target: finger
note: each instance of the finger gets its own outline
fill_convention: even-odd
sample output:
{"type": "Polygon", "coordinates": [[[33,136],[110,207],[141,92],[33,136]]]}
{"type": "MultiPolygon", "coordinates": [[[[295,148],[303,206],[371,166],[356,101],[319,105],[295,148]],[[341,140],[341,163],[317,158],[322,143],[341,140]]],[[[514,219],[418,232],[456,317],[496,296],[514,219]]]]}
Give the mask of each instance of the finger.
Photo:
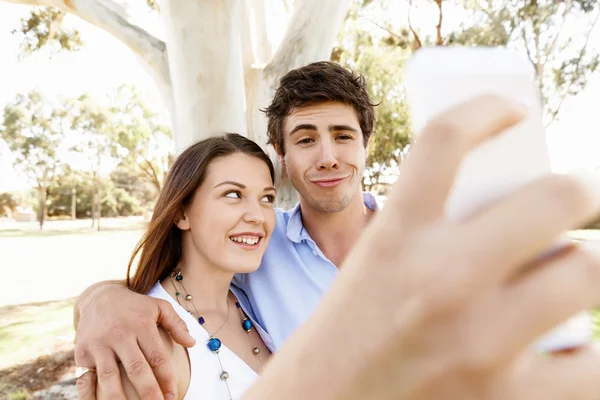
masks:
{"type": "Polygon", "coordinates": [[[582,310],[593,308],[600,302],[600,245],[588,245],[576,246],[571,250],[556,256],[536,267],[526,276],[504,288],[493,315],[488,317],[488,329],[492,330],[495,337],[504,337],[502,345],[496,347],[499,354],[511,355],[517,353],[553,328],[582,310]]]}
{"type": "Polygon", "coordinates": [[[177,394],[177,382],[173,367],[171,362],[173,353],[172,348],[172,341],[167,331],[161,330],[161,336],[155,335],[146,335],[137,339],[140,347],[153,372],[154,376],[160,387],[165,399],[176,398],[177,394]]]}
{"type": "Polygon", "coordinates": [[[509,398],[528,399],[567,400],[600,400],[600,353],[596,345],[589,345],[563,356],[557,357],[536,357],[527,367],[525,373],[520,374],[520,378],[517,384],[517,396],[509,398]]]}
{"type": "Polygon", "coordinates": [[[88,372],[76,380],[76,387],[78,395],[78,399],[83,400],[96,400],[96,376],[95,372],[88,372]]]}
{"type": "Polygon", "coordinates": [[[96,375],[97,379],[96,390],[96,396],[99,400],[104,399],[126,400],[120,378],[120,372],[117,363],[115,354],[108,348],[102,347],[91,351],[96,364],[96,375]]]}
{"type": "Polygon", "coordinates": [[[426,126],[412,146],[407,158],[402,164],[399,177],[394,189],[386,203],[398,204],[397,210],[406,210],[402,215],[403,220],[425,221],[442,217],[446,200],[462,161],[468,152],[483,141],[496,135],[520,121],[524,115],[524,109],[515,103],[496,96],[482,96],[462,104],[438,116],[426,126]]]}
{"type": "Polygon", "coordinates": [[[466,235],[465,239],[476,255],[479,274],[476,278],[480,284],[480,278],[484,277],[489,282],[495,282],[500,276],[509,277],[515,274],[521,266],[532,261],[557,241],[561,234],[582,224],[595,215],[600,210],[600,181],[585,179],[580,177],[563,175],[550,175],[533,182],[491,205],[462,223],[466,235]]]}
{"type": "MultiPolygon", "coordinates": [[[[130,381],[141,399],[158,400],[164,399],[161,389],[154,375],[153,371],[136,341],[121,341],[115,349],[115,350],[130,381]]],[[[169,393],[175,393],[176,388],[170,388],[169,393]]],[[[163,345],[163,350],[161,354],[165,354],[163,345]]]]}
{"type": "Polygon", "coordinates": [[[169,332],[173,340],[177,343],[188,348],[195,346],[195,339],[190,334],[186,324],[179,316],[168,302],[161,300],[157,300],[157,302],[159,313],[157,322],[162,327],[169,332]]]}

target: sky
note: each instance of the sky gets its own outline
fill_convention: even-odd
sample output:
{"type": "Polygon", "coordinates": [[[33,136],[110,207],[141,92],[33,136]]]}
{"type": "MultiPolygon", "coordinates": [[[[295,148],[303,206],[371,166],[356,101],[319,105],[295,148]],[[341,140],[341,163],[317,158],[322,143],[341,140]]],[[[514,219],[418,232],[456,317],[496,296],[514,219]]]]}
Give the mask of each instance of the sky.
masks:
{"type": "MultiPolygon", "coordinates": [[[[161,104],[160,96],[151,78],[128,48],[105,32],[74,17],[66,17],[65,22],[79,29],[85,45],[81,51],[73,53],[61,53],[51,56],[46,51],[18,60],[19,40],[11,31],[19,26],[20,19],[26,16],[31,7],[0,2],[0,109],[17,94],[36,88],[49,96],[67,95],[76,96],[87,92],[101,99],[123,83],[132,84],[143,90],[149,98],[161,104]]],[[[565,101],[559,122],[552,125],[548,132],[548,146],[553,168],[557,173],[578,170],[600,170],[600,130],[598,126],[598,106],[600,102],[600,73],[595,73],[591,78],[586,90],[565,101]]],[[[0,193],[27,188],[27,182],[16,174],[12,166],[12,159],[6,148],[0,145],[0,193]]],[[[275,46],[285,30],[285,18],[279,13],[272,21],[278,21],[270,26],[271,39],[275,46]]],[[[436,9],[417,9],[414,18],[417,25],[426,23],[430,25],[436,9]]],[[[449,10],[445,14],[445,28],[450,29],[461,21],[459,16],[449,10]]],[[[140,21],[153,29],[153,33],[160,35],[160,30],[148,14],[141,14],[140,21]]],[[[600,51],[600,27],[596,27],[590,43],[592,48],[600,51]]],[[[402,5],[393,10],[386,10],[397,15],[406,15],[402,5]]],[[[144,1],[128,0],[134,9],[144,1]]],[[[274,4],[278,0],[268,0],[274,4]]]]}

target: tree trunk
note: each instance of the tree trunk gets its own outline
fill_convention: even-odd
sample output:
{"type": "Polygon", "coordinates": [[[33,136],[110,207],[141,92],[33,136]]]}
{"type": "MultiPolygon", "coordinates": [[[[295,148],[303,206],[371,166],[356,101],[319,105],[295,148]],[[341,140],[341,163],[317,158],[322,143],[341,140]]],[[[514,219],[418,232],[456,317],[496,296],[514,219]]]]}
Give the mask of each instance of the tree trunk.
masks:
{"type": "Polygon", "coordinates": [[[46,188],[42,185],[38,186],[39,201],[38,222],[39,220],[40,231],[41,229],[42,231],[45,220],[46,212],[46,188]]]}
{"type": "Polygon", "coordinates": [[[97,173],[95,172],[93,173],[92,192],[92,200],[91,204],[92,208],[91,216],[92,220],[91,228],[93,229],[95,226],[96,217],[97,213],[97,173]]]}
{"type": "Polygon", "coordinates": [[[96,230],[100,232],[101,226],[100,228],[102,211],[101,209],[102,205],[102,194],[100,186],[98,182],[97,189],[96,188],[97,192],[96,198],[97,204],[96,203],[97,219],[97,226],[96,230]]]}
{"type": "Polygon", "coordinates": [[[72,220],[76,220],[76,188],[72,188],[72,193],[71,212],[72,220]]]}
{"type": "Polygon", "coordinates": [[[243,3],[238,0],[200,1],[167,0],[161,6],[161,14],[165,28],[167,48],[175,108],[174,131],[176,149],[179,153],[195,141],[225,132],[233,132],[246,135],[244,92],[244,77],[241,39],[241,30],[243,19],[243,3]]]}

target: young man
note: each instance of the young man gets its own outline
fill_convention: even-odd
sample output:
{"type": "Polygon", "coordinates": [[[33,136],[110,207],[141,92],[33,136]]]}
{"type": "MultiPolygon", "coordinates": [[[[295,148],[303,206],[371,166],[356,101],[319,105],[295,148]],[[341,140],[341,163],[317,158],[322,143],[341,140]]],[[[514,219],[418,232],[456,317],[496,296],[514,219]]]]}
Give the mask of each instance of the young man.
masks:
{"type": "Polygon", "coordinates": [[[367,154],[367,147],[375,123],[374,106],[368,94],[365,79],[335,63],[317,62],[290,72],[284,76],[271,104],[267,109],[269,141],[275,148],[292,184],[299,194],[299,203],[290,211],[277,213],[276,231],[256,273],[236,277],[235,283],[246,292],[257,319],[269,332],[277,348],[305,321],[317,306],[339,272],[338,268],[354,245],[376,208],[375,197],[360,190],[367,154]],[[277,292],[277,302],[263,294],[277,292]]]}
{"type": "MultiPolygon", "coordinates": [[[[359,382],[354,395],[373,385],[378,379],[374,372],[402,371],[415,382],[430,382],[424,376],[436,376],[433,360],[448,363],[451,359],[438,357],[453,349],[458,330],[448,330],[455,325],[444,321],[461,321],[460,316],[473,314],[458,299],[468,298],[467,291],[455,293],[457,287],[443,287],[454,275],[431,276],[441,281],[434,302],[422,302],[429,297],[419,291],[428,267],[437,268],[442,263],[459,266],[465,262],[459,255],[475,250],[466,248],[485,231],[481,226],[470,235],[459,226],[453,232],[443,224],[436,213],[454,176],[457,163],[479,135],[481,140],[515,123],[520,117],[512,106],[488,100],[478,104],[481,123],[465,127],[461,123],[469,113],[463,109],[448,117],[451,123],[433,125],[437,128],[450,128],[442,149],[425,133],[413,152],[412,164],[422,168],[409,168],[398,186],[394,207],[403,213],[388,221],[379,215],[377,228],[372,227],[350,259],[349,254],[373,213],[375,201],[361,193],[360,186],[368,141],[373,128],[373,106],[367,94],[364,79],[335,64],[321,62],[292,71],[284,77],[268,111],[270,140],[277,150],[300,197],[300,204],[291,211],[278,213],[277,227],[259,270],[255,274],[238,277],[237,282],[246,292],[259,322],[268,329],[278,347],[310,316],[342,267],[343,284],[334,287],[318,313],[275,360],[250,396],[257,399],[288,398],[293,387],[298,398],[338,398],[344,390],[359,382]],[[302,372],[291,359],[319,364],[309,366],[321,370],[326,362],[333,366],[330,377],[311,374],[294,381],[277,379],[276,372],[302,372]],[[448,165],[447,176],[427,178],[425,165],[433,153],[448,165]],[[385,358],[395,354],[415,366],[418,360],[426,367],[416,376],[398,360],[385,358]],[[381,278],[395,271],[395,260],[406,270],[405,281],[381,278]],[[260,294],[266,285],[278,288],[278,302],[269,301],[260,294]],[[424,217],[427,228],[415,225],[418,215],[428,210],[426,198],[437,199],[424,217]],[[352,341],[339,332],[341,328],[353,330],[346,335],[355,339],[358,331],[372,334],[352,341]],[[442,321],[424,319],[423,303],[442,321]],[[311,397],[301,397],[300,383],[310,385],[311,397]],[[313,344],[316,348],[305,350],[311,357],[300,357],[298,352],[304,346],[313,344]],[[438,334],[434,327],[445,333],[440,340],[425,340],[438,334]],[[406,315],[396,315],[395,309],[405,309],[410,305],[406,315]],[[360,362],[378,367],[366,372],[360,362]],[[456,297],[449,307],[439,300],[456,297]],[[434,263],[431,248],[439,252],[434,263]],[[459,235],[470,241],[457,242],[459,235]],[[392,347],[381,348],[379,341],[392,347]],[[391,339],[396,337],[404,339],[396,343],[391,339]]],[[[157,380],[161,385],[162,393],[174,393],[171,368],[165,363],[155,326],[157,322],[168,328],[179,343],[192,345],[172,311],[150,298],[132,293],[115,283],[95,288],[79,300],[76,311],[83,311],[77,334],[76,364],[98,367],[98,381],[113,398],[120,398],[120,383],[115,356],[124,361],[129,377],[144,398],[160,398],[157,380]]],[[[491,368],[492,362],[484,366],[492,378],[489,384],[501,381],[503,371],[491,368]]],[[[85,374],[79,390],[89,395],[93,374],[85,374]]],[[[576,222],[568,218],[548,231],[555,238],[554,230],[576,222]]],[[[529,339],[552,320],[547,321],[526,332],[529,339]]],[[[489,343],[498,344],[503,339],[486,332],[489,343]]],[[[594,365],[599,359],[586,353],[587,366],[594,365]]],[[[396,382],[388,382],[391,396],[398,394],[396,382]]],[[[514,399],[522,398],[523,386],[516,386],[514,399]]],[[[518,252],[517,245],[513,243],[500,249],[518,252]]],[[[524,263],[522,250],[513,261],[519,265],[524,263]]],[[[589,205],[578,212],[588,215],[593,207],[589,205]]],[[[456,394],[466,393],[474,387],[468,385],[456,394]]],[[[434,392],[431,396],[403,398],[436,399],[434,392]]],[[[459,359],[456,366],[460,372],[464,367],[459,359]]],[[[504,368],[502,360],[490,358],[504,368]]],[[[465,355],[469,349],[459,345],[465,355]]],[[[458,273],[460,279],[471,275],[458,273]]]]}

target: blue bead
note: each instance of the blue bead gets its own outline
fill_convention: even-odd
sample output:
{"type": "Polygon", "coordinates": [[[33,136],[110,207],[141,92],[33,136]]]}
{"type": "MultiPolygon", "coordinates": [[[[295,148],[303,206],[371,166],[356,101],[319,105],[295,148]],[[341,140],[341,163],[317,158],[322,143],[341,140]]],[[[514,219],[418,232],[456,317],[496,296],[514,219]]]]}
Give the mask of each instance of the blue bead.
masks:
{"type": "Polygon", "coordinates": [[[213,352],[218,352],[221,347],[221,341],[217,338],[211,338],[207,343],[207,347],[213,352]]]}
{"type": "Polygon", "coordinates": [[[201,316],[198,318],[198,322],[202,325],[206,322],[205,321],[203,317],[201,316]]]}
{"type": "Polygon", "coordinates": [[[242,325],[243,329],[248,332],[252,329],[253,325],[251,321],[247,318],[243,320],[242,325]]]}
{"type": "Polygon", "coordinates": [[[236,301],[236,303],[235,303],[237,308],[240,309],[238,308],[242,308],[241,307],[240,303],[236,301]]]}
{"type": "Polygon", "coordinates": [[[176,278],[177,281],[182,281],[183,277],[182,275],[177,275],[176,278]]]}

